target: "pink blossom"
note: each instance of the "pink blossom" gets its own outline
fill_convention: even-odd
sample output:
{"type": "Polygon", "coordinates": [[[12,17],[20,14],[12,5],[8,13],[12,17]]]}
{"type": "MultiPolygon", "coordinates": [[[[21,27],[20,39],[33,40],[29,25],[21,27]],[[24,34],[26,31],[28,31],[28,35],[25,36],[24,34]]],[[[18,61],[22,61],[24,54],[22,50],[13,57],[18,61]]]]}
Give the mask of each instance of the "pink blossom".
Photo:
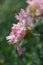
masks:
{"type": "Polygon", "coordinates": [[[34,15],[38,16],[42,14],[43,12],[43,0],[27,0],[28,5],[29,3],[28,9],[31,14],[34,15]]]}
{"type": "Polygon", "coordinates": [[[21,57],[22,53],[22,48],[20,44],[19,44],[17,48],[18,53],[21,57]]]}
{"type": "Polygon", "coordinates": [[[33,30],[35,28],[34,23],[34,16],[33,18],[29,12],[29,9],[27,7],[26,12],[28,15],[27,20],[26,18],[27,26],[28,27],[29,27],[33,30]]]}
{"type": "Polygon", "coordinates": [[[28,15],[26,13],[23,9],[21,9],[19,14],[15,16],[17,20],[21,21],[27,18],[28,15]]]}
{"type": "Polygon", "coordinates": [[[17,24],[13,24],[12,28],[11,26],[11,31],[10,35],[5,38],[8,40],[9,44],[12,44],[17,43],[17,50],[19,55],[21,56],[23,51],[22,52],[22,48],[20,44],[18,43],[22,41],[26,34],[29,34],[27,32],[28,28],[32,29],[32,31],[35,27],[34,22],[34,20],[37,21],[41,19],[43,19],[43,17],[41,16],[43,13],[43,0],[27,0],[28,6],[26,9],[26,10],[21,9],[19,14],[15,16],[18,21],[19,19],[19,21],[17,24]],[[27,30],[26,31],[26,29],[27,29],[27,30]]]}
{"type": "Polygon", "coordinates": [[[34,19],[30,17],[27,19],[27,26],[31,28],[33,30],[35,27],[33,23],[34,19]]]}
{"type": "Polygon", "coordinates": [[[21,22],[17,24],[13,24],[13,25],[10,35],[5,38],[10,41],[7,41],[11,44],[17,43],[17,42],[21,41],[24,37],[26,32],[25,23],[23,22],[21,22]]]}
{"type": "MultiPolygon", "coordinates": [[[[11,45],[13,43],[14,45],[15,35],[10,34],[10,35],[5,38],[10,41],[8,41],[11,45]]],[[[16,42],[16,41],[15,40],[15,42],[16,42]]]]}

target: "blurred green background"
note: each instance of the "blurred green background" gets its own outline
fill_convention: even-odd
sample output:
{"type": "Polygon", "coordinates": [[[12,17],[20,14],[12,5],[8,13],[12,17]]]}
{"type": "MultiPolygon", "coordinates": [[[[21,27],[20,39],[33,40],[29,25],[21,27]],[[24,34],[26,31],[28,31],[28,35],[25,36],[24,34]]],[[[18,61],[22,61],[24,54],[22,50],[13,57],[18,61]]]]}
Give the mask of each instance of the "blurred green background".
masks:
{"type": "MultiPolygon", "coordinates": [[[[6,36],[8,36],[11,30],[12,25],[13,23],[17,23],[18,22],[15,17],[15,13],[16,15],[20,10],[21,8],[25,9],[27,5],[26,2],[26,0],[0,0],[0,65],[43,65],[43,23],[41,23],[39,22],[34,31],[40,34],[40,37],[34,37],[31,39],[27,41],[25,39],[24,43],[26,44],[23,44],[22,48],[23,46],[23,52],[22,56],[19,56],[17,52],[16,47],[15,45],[9,45],[9,44],[6,39],[6,36]]],[[[42,20],[42,22],[43,22],[43,21],[42,20]]]]}

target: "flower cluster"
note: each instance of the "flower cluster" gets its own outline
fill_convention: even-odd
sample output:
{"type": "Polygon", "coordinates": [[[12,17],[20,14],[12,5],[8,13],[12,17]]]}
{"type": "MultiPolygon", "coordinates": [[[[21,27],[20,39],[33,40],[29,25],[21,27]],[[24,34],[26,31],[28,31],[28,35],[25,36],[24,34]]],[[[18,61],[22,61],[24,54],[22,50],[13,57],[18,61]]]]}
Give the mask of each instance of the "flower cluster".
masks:
{"type": "Polygon", "coordinates": [[[9,36],[6,37],[6,38],[10,44],[14,44],[17,43],[18,47],[17,46],[18,54],[21,55],[22,53],[22,48],[20,44],[20,43],[23,39],[25,36],[27,32],[26,31],[28,30],[26,30],[29,26],[31,29],[32,30],[35,28],[34,21],[40,20],[42,16],[43,12],[43,0],[27,0],[28,5],[26,9],[26,10],[21,9],[19,14],[15,16],[16,18],[19,22],[17,24],[13,24],[13,27],[11,28],[11,32],[9,36]]]}

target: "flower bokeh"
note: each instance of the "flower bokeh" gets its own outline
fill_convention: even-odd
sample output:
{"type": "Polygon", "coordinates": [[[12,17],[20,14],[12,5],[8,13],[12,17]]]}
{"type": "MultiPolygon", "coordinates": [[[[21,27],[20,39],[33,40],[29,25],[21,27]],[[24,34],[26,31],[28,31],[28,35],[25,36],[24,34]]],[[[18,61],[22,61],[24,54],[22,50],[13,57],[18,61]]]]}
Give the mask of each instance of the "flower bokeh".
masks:
{"type": "Polygon", "coordinates": [[[26,10],[21,9],[19,14],[18,15],[16,14],[15,18],[16,16],[16,18],[19,22],[17,24],[13,24],[13,25],[10,35],[6,37],[6,38],[10,44],[14,44],[17,43],[17,46],[19,42],[18,51],[19,55],[23,54],[22,53],[22,49],[20,45],[20,43],[24,38],[26,35],[27,33],[28,35],[27,30],[27,28],[30,27],[32,31],[33,29],[34,31],[36,21],[38,20],[36,19],[39,19],[38,22],[40,19],[41,16],[42,18],[43,10],[43,1],[41,0],[42,1],[38,0],[27,0],[28,5],[26,9],[26,10]],[[35,20],[35,24],[34,22],[35,20]],[[21,50],[21,51],[20,52],[20,50],[21,50]]]}

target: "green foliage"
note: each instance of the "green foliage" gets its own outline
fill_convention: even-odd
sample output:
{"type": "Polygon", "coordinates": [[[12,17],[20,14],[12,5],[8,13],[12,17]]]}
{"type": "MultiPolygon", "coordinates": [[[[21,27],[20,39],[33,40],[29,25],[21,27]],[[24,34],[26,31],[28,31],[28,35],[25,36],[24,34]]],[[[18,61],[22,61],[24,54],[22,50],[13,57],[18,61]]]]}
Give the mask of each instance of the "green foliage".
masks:
{"type": "MultiPolygon", "coordinates": [[[[16,49],[16,45],[9,45],[9,44],[6,39],[6,36],[9,35],[11,28],[13,23],[17,23],[17,21],[14,16],[15,16],[15,14],[19,12],[21,8],[25,9],[27,5],[25,2],[27,1],[25,0],[1,0],[3,1],[0,0],[0,65],[43,65],[43,23],[40,23],[41,21],[40,22],[36,24],[36,27],[34,31],[35,31],[35,32],[40,34],[40,36],[35,36],[37,37],[33,36],[35,37],[32,36],[32,38],[28,40],[26,40],[24,41],[22,46],[23,48],[23,52],[22,56],[19,56],[16,49]]],[[[42,20],[42,22],[43,22],[43,21],[42,20]]]]}

